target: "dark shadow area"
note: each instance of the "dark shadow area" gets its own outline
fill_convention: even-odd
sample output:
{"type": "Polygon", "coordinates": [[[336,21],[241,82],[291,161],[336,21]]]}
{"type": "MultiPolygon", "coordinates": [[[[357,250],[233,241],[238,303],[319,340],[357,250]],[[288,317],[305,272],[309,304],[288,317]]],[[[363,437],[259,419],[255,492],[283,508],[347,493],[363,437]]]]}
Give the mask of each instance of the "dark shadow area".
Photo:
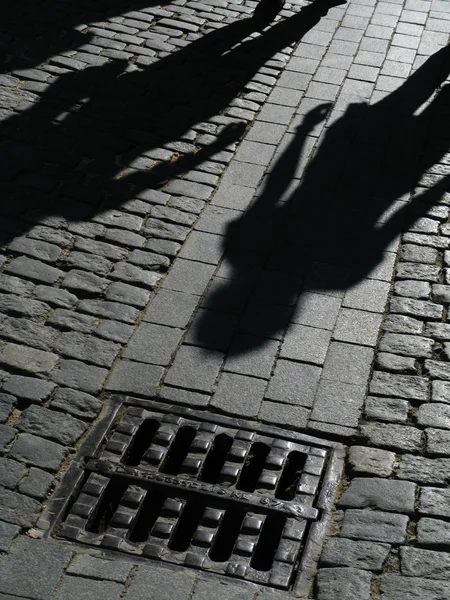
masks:
{"type": "Polygon", "coordinates": [[[450,73],[450,49],[444,48],[426,61],[401,87],[373,105],[362,103],[350,105],[340,118],[330,123],[301,180],[298,167],[305,141],[314,126],[326,117],[327,105],[319,106],[309,113],[270,172],[260,195],[243,217],[229,225],[224,243],[227,278],[210,292],[204,305],[211,310],[204,311],[197,325],[196,338],[199,345],[209,345],[211,327],[217,326],[217,314],[226,312],[236,298],[241,299],[239,332],[250,334],[231,353],[244,353],[272,338],[278,338],[291,321],[293,306],[300,300],[297,311],[301,311],[302,292],[309,291],[338,296],[382,266],[391,243],[441,198],[450,180],[449,175],[428,189],[420,189],[409,204],[407,200],[422,178],[449,151],[450,84],[440,87],[450,73]],[[293,183],[296,187],[283,198],[293,183]],[[433,100],[423,106],[437,90],[433,100]]]}
{"type": "Polygon", "coordinates": [[[330,7],[342,3],[338,0],[317,0],[294,16],[273,26],[261,35],[254,34],[255,24],[252,19],[243,19],[207,34],[184,48],[152,64],[143,71],[124,72],[126,64],[123,60],[62,75],[35,104],[28,94],[15,90],[10,97],[13,108],[27,109],[4,120],[0,127],[0,176],[2,197],[9,200],[3,207],[5,218],[0,225],[4,244],[45,216],[56,215],[75,220],[89,219],[102,208],[118,206],[148,188],[158,189],[168,180],[185,171],[194,168],[241,136],[243,129],[240,125],[226,127],[217,137],[214,143],[204,147],[198,152],[184,155],[178,160],[151,168],[152,161],[148,160],[149,167],[139,170],[127,168],[135,159],[167,142],[180,140],[193,126],[221,113],[240,92],[264,64],[281,49],[298,40],[315,25],[330,7]]]}
{"type": "Polygon", "coordinates": [[[61,0],[3,0],[2,5],[2,14],[0,26],[0,68],[1,72],[33,67],[53,56],[90,42],[96,33],[84,32],[83,25],[109,19],[133,11],[137,11],[157,5],[169,4],[171,0],[75,0],[71,1],[61,0]],[[82,26],[80,31],[74,28],[82,26]]]}

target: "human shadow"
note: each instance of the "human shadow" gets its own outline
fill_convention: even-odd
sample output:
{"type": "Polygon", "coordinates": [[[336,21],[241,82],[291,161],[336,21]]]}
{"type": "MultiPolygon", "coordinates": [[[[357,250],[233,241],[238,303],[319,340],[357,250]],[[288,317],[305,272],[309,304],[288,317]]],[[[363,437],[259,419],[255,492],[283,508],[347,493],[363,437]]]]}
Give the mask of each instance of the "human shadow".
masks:
{"type": "MultiPolygon", "coordinates": [[[[171,178],[197,166],[238,139],[242,133],[242,127],[228,127],[219,131],[214,143],[207,145],[198,152],[188,152],[167,164],[154,164],[148,156],[149,151],[172,141],[183,140],[193,127],[219,115],[236,97],[264,64],[280,50],[299,39],[317,23],[330,7],[340,4],[340,0],[317,0],[294,16],[276,24],[260,35],[256,33],[253,19],[242,19],[212,32],[141,71],[125,72],[126,61],[115,61],[103,66],[89,68],[79,73],[64,74],[28,109],[5,120],[0,127],[0,176],[5,183],[2,193],[11,200],[5,210],[11,218],[3,234],[4,242],[44,216],[57,215],[70,219],[89,219],[105,206],[105,201],[111,207],[118,206],[148,188],[159,189],[171,178]],[[130,167],[138,157],[145,166],[138,169],[130,167]]],[[[23,101],[31,101],[25,94],[23,101]]]]}
{"type": "Polygon", "coordinates": [[[171,0],[103,0],[63,2],[59,0],[5,0],[2,4],[2,16],[0,26],[0,70],[4,72],[33,67],[53,56],[91,42],[97,33],[88,30],[87,24],[104,21],[124,14],[142,10],[157,5],[169,4],[171,0]]]}
{"type": "Polygon", "coordinates": [[[229,225],[224,238],[224,276],[203,302],[206,308],[196,323],[195,338],[200,345],[211,345],[211,328],[217,327],[218,315],[226,315],[231,305],[240,315],[239,332],[250,335],[239,336],[239,343],[232,346],[230,353],[238,355],[264,344],[269,338],[279,338],[291,322],[304,323],[301,316],[305,292],[317,292],[327,295],[342,296],[345,291],[367,277],[384,278],[376,273],[396,237],[429,210],[431,205],[438,202],[450,180],[449,175],[427,189],[418,192],[409,204],[407,198],[420,182],[422,175],[434,166],[449,149],[447,120],[450,103],[450,84],[442,86],[432,101],[416,114],[445,80],[450,71],[450,50],[446,47],[431,57],[398,89],[372,105],[365,103],[351,104],[339,118],[330,124],[300,179],[298,165],[307,135],[325,116],[329,106],[319,106],[306,115],[300,127],[272,168],[259,196],[243,216],[229,225]],[[439,120],[447,135],[436,135],[439,120]],[[285,200],[286,191],[295,182],[295,187],[285,200]],[[434,124],[431,132],[426,129],[430,123],[434,124]]]}

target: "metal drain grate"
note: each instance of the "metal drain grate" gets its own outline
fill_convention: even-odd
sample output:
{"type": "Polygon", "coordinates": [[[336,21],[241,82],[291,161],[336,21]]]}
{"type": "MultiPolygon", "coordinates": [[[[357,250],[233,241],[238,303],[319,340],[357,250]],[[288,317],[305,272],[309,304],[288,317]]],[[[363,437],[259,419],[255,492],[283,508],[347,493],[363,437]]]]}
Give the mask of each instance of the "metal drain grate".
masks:
{"type": "Polygon", "coordinates": [[[292,440],[232,426],[234,422],[222,418],[218,424],[199,418],[190,410],[185,417],[129,405],[122,418],[110,428],[96,457],[88,460],[84,468],[84,483],[62,522],[57,536],[96,546],[210,571],[288,590],[294,582],[311,523],[319,520],[324,503],[319,493],[332,448],[300,443],[293,433],[292,440]]]}

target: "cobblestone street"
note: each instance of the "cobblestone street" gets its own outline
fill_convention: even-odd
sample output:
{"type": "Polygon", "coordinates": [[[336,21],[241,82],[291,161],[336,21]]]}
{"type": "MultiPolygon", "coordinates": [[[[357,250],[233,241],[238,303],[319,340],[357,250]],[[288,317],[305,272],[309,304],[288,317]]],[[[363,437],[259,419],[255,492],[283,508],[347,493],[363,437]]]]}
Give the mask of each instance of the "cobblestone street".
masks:
{"type": "Polygon", "coordinates": [[[450,2],[445,0],[287,0],[278,18],[268,25],[251,17],[257,3],[251,0],[84,0],[7,0],[0,24],[0,237],[0,600],[283,600],[450,600],[450,85],[450,2]]]}

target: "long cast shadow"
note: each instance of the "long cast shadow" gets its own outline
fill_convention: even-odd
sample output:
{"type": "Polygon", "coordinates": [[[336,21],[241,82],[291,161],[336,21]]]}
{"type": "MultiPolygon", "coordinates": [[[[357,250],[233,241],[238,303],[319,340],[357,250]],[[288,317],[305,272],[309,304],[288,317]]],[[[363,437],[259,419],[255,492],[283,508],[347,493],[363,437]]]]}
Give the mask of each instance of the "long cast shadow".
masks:
{"type": "Polygon", "coordinates": [[[165,1],[157,0],[91,0],[76,0],[69,2],[58,0],[5,0],[2,4],[2,16],[0,26],[0,68],[3,72],[33,67],[53,56],[88,43],[93,39],[94,33],[80,31],[75,27],[110,19],[132,11],[137,11],[157,5],[169,4],[170,0],[165,1]]]}
{"type": "Polygon", "coordinates": [[[314,125],[324,118],[327,106],[318,107],[308,114],[290,143],[273,167],[261,194],[244,216],[229,226],[224,242],[224,257],[228,274],[206,299],[205,304],[210,310],[204,311],[196,326],[196,340],[201,345],[211,345],[211,328],[217,326],[218,314],[233,305],[233,299],[241,298],[241,318],[239,330],[252,336],[243,336],[238,346],[233,346],[231,353],[244,353],[272,338],[278,338],[292,320],[301,324],[302,292],[313,291],[338,296],[375,271],[394,239],[428,211],[442,196],[450,179],[448,175],[429,189],[417,194],[409,205],[405,198],[418,184],[423,174],[435,165],[449,149],[449,131],[446,125],[450,101],[450,85],[443,86],[431,102],[419,114],[415,114],[445,80],[450,71],[450,50],[446,47],[431,57],[398,89],[373,105],[362,103],[350,105],[342,116],[329,126],[318,149],[286,201],[279,202],[293,181],[306,137],[314,125]],[[298,300],[294,317],[290,311],[298,300]],[[253,276],[254,286],[248,283],[253,276]]]}
{"type": "Polygon", "coordinates": [[[27,110],[4,121],[0,128],[1,147],[0,176],[6,183],[2,191],[11,200],[5,209],[11,218],[3,229],[5,242],[43,216],[60,215],[68,219],[88,219],[97,213],[106,200],[110,208],[134,197],[143,189],[161,187],[167,180],[185,170],[193,168],[237,138],[243,130],[228,128],[218,136],[215,144],[169,165],[158,166],[142,170],[127,168],[137,158],[167,142],[180,140],[193,126],[221,113],[244,88],[266,61],[310,30],[331,7],[341,3],[337,0],[317,0],[292,17],[276,24],[261,35],[252,36],[256,26],[252,19],[243,19],[206,35],[177,52],[151,65],[143,71],[129,73],[124,71],[126,63],[120,61],[61,76],[40,99],[27,110]]]}

